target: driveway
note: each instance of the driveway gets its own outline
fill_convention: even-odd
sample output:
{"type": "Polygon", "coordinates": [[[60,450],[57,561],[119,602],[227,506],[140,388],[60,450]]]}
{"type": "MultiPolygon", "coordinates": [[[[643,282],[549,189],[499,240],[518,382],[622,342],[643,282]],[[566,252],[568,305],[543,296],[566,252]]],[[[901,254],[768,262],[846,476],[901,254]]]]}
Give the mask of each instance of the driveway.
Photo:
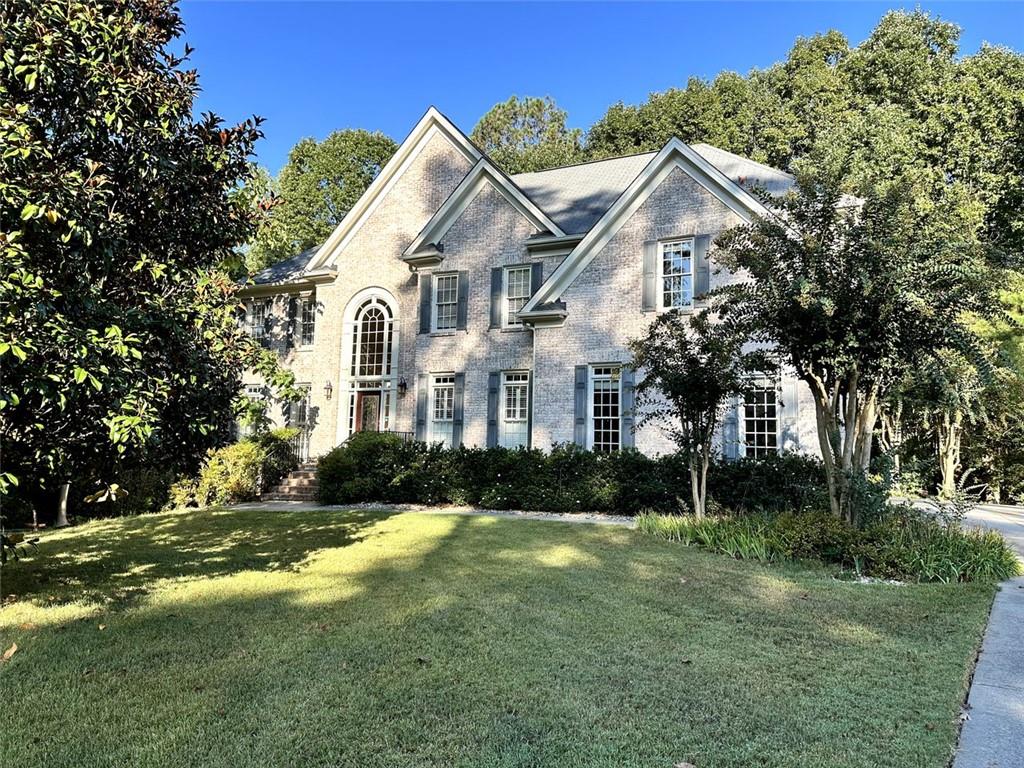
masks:
{"type": "MultiPolygon", "coordinates": [[[[967,714],[953,768],[1024,768],[1024,643],[1020,642],[1024,628],[1024,576],[1004,582],[996,596],[968,699],[967,714]]],[[[972,512],[967,519],[968,524],[999,530],[1024,560],[1024,507],[985,505],[972,512]]]]}

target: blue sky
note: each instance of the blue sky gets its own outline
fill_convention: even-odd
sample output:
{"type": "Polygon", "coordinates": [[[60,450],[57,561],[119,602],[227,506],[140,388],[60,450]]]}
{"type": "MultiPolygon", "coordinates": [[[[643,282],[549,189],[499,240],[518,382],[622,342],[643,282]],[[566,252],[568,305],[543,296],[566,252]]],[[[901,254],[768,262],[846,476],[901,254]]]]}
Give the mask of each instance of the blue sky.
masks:
{"type": "MultiPolygon", "coordinates": [[[[380,130],[400,141],[432,103],[468,133],[487,108],[511,95],[551,95],[568,114],[571,125],[586,129],[614,102],[639,103],[652,91],[685,84],[689,76],[711,77],[723,70],[745,72],[783,59],[795,39],[836,27],[855,43],[862,41],[887,9],[915,4],[877,3],[720,2],[667,4],[569,3],[348,4],[337,2],[220,2],[185,0],[181,6],[186,25],[184,40],[196,48],[191,62],[198,68],[203,92],[197,108],[214,111],[232,122],[256,113],[267,119],[258,159],[274,173],[286,162],[289,148],[302,136],[324,137],[332,130],[349,127],[380,130]]],[[[961,52],[972,53],[985,41],[1024,51],[1024,3],[921,3],[922,7],[962,26],[961,52]]]]}

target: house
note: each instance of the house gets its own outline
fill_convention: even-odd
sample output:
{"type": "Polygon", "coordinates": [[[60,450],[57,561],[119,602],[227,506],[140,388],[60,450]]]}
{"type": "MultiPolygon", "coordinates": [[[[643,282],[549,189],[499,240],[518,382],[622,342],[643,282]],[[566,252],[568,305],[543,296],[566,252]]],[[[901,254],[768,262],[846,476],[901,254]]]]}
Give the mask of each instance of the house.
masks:
{"type": "MultiPolygon", "coordinates": [[[[243,290],[249,333],[277,352],[309,393],[304,402],[271,411],[275,422],[300,427],[298,449],[304,456],[323,454],[357,431],[391,431],[448,445],[547,447],[569,441],[599,452],[633,446],[649,454],[671,451],[673,446],[658,425],[634,430],[632,407],[634,383],[627,346],[660,311],[699,309],[703,292],[736,276],[715,269],[711,240],[721,231],[766,210],[750,190],[755,186],[780,195],[795,183],[790,175],[712,147],[672,140],[659,151],[510,176],[501,171],[448,119],[431,107],[361,198],[323,245],[264,270],[243,290]]],[[[731,405],[720,439],[724,455],[763,454],[783,449],[817,452],[811,394],[786,374],[731,405]]],[[[249,374],[244,382],[249,397],[267,396],[260,378],[249,374]]]]}

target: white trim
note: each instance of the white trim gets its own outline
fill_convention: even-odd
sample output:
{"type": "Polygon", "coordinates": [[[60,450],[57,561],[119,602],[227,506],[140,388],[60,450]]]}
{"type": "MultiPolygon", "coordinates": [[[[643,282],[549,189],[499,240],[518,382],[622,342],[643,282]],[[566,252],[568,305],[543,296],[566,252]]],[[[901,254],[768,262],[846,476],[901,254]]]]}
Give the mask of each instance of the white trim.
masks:
{"type": "Polygon", "coordinates": [[[618,386],[618,407],[619,413],[618,418],[619,424],[618,445],[615,450],[622,450],[622,417],[623,413],[622,402],[622,363],[598,363],[596,364],[589,364],[587,374],[587,393],[586,416],[587,425],[586,446],[588,450],[594,451],[594,424],[595,420],[594,409],[594,381],[599,380],[595,376],[595,370],[601,368],[618,368],[618,376],[617,381],[613,375],[601,375],[600,380],[614,381],[618,386]]]}
{"type": "Polygon", "coordinates": [[[564,236],[562,230],[505,175],[485,157],[481,158],[444,203],[434,214],[411,244],[404,250],[404,257],[413,256],[424,244],[437,243],[465,211],[487,183],[491,184],[498,192],[540,231],[549,231],[560,237],[564,236]]]}
{"type": "Polygon", "coordinates": [[[454,271],[434,273],[431,276],[431,319],[430,323],[431,333],[454,333],[458,328],[459,285],[458,272],[454,271]],[[441,278],[454,278],[455,282],[455,302],[450,304],[455,308],[454,324],[448,328],[438,328],[438,283],[441,278]]]}
{"type": "Polygon", "coordinates": [[[307,266],[307,271],[321,267],[332,261],[345,248],[378,205],[433,137],[442,134],[471,163],[477,162],[482,156],[480,152],[458,128],[435,108],[431,106],[357,202],[313,256],[307,266]]]}
{"type": "Polygon", "coordinates": [[[532,404],[530,396],[530,385],[531,371],[519,369],[501,371],[499,391],[498,445],[508,448],[523,447],[529,447],[530,443],[529,425],[531,420],[532,404]],[[525,414],[522,418],[511,420],[507,418],[507,404],[508,390],[509,386],[525,388],[525,414]],[[522,435],[521,441],[513,446],[506,445],[508,425],[515,425],[522,435]],[[520,381],[509,381],[510,376],[521,376],[526,378],[520,381]]]}
{"type": "Polygon", "coordinates": [[[527,275],[526,282],[527,292],[525,297],[518,297],[529,300],[532,277],[532,264],[519,264],[507,265],[502,268],[501,313],[501,329],[520,329],[525,325],[521,320],[511,321],[509,303],[509,273],[514,270],[525,271],[527,275]]]}
{"type": "Polygon", "coordinates": [[[770,210],[685,143],[674,138],[666,144],[544,283],[523,309],[527,313],[541,305],[557,299],[576,279],[617,232],[642,205],[672,171],[678,168],[703,186],[748,224],[754,216],[770,216],[770,210]]]}
{"type": "Polygon", "coordinates": [[[688,236],[657,241],[656,286],[656,307],[659,314],[673,309],[684,310],[692,310],[694,306],[694,294],[696,274],[695,265],[696,237],[688,236]],[[681,273],[681,276],[690,278],[690,300],[688,304],[677,307],[666,307],[664,301],[665,286],[664,263],[664,252],[667,245],[686,244],[690,245],[690,273],[681,273]]]}
{"type": "MultiPolygon", "coordinates": [[[[771,379],[765,379],[757,384],[752,391],[770,391],[774,394],[775,422],[775,436],[776,440],[775,453],[780,456],[782,452],[782,415],[780,411],[779,382],[771,379]]],[[[747,457],[747,446],[746,392],[739,396],[737,419],[738,450],[737,452],[740,457],[747,457]]],[[[767,420],[767,417],[761,417],[761,420],[767,420]]]]}

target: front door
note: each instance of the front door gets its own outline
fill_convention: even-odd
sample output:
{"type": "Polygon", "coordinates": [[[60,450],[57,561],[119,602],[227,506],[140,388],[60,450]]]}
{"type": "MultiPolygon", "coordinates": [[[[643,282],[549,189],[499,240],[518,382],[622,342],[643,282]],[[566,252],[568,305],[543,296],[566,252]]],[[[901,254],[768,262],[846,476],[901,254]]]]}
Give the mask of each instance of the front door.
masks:
{"type": "Polygon", "coordinates": [[[356,405],[357,417],[356,431],[364,432],[375,432],[379,431],[381,399],[381,392],[359,392],[356,405]]]}

